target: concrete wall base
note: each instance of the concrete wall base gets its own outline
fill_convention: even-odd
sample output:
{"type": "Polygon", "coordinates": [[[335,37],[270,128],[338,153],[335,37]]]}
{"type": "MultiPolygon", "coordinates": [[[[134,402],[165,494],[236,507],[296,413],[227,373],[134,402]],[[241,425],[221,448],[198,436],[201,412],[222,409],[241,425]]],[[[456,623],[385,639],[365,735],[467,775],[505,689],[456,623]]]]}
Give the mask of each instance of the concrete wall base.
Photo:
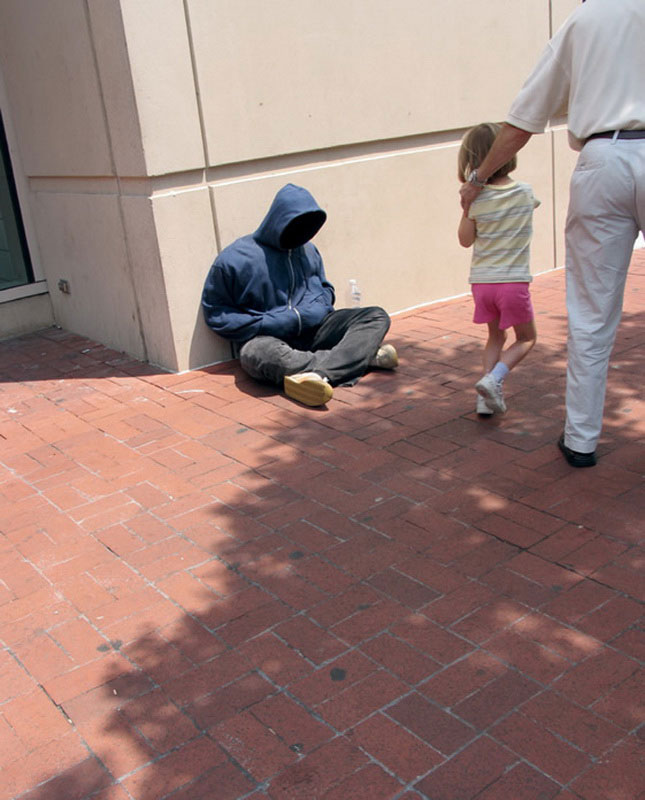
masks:
{"type": "Polygon", "coordinates": [[[0,340],[14,337],[46,328],[55,324],[54,316],[51,301],[48,293],[40,295],[18,299],[0,304],[0,340]]]}

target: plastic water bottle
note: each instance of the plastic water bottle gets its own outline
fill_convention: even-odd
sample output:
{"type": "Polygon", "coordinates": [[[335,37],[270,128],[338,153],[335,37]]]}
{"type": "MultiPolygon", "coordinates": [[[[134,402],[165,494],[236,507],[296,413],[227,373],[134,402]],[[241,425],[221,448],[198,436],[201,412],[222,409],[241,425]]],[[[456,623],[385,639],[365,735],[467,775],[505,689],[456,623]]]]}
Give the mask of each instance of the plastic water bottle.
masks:
{"type": "Polygon", "coordinates": [[[357,282],[355,279],[350,279],[349,282],[350,287],[350,291],[351,303],[353,307],[359,307],[361,304],[361,292],[357,282]]]}

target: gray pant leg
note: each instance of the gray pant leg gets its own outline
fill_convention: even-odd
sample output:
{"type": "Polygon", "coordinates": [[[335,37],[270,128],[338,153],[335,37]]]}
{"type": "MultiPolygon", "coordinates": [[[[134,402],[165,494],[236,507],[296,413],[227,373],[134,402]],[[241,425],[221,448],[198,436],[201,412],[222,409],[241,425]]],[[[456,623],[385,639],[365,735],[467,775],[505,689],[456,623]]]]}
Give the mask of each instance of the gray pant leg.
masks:
{"type": "Polygon", "coordinates": [[[333,386],[354,384],[368,371],[370,362],[380,346],[390,326],[390,318],[384,309],[375,306],[335,310],[326,317],[316,334],[311,345],[315,358],[310,368],[325,375],[333,386]]]}
{"type": "Polygon", "coordinates": [[[266,336],[258,336],[245,343],[240,350],[239,356],[242,369],[253,378],[263,382],[281,386],[284,376],[312,370],[314,362],[314,353],[308,351],[296,350],[283,341],[274,337],[266,336]]]}

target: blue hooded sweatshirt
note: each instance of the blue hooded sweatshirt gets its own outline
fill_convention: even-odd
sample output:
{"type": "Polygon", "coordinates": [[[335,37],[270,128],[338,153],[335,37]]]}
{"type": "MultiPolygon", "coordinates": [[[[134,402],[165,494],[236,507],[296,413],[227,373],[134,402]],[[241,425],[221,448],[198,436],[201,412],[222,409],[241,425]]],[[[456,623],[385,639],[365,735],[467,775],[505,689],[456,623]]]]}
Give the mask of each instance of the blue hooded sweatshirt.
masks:
{"type": "Polygon", "coordinates": [[[203,289],[202,306],[206,322],[217,334],[228,340],[243,343],[259,335],[273,336],[292,343],[318,326],[332,310],[335,298],[333,286],[326,280],[322,259],[316,247],[309,241],[325,223],[326,215],[306,189],[288,184],[278,191],[266,216],[255,232],[240,238],[222,250],[211,267],[203,289]]]}

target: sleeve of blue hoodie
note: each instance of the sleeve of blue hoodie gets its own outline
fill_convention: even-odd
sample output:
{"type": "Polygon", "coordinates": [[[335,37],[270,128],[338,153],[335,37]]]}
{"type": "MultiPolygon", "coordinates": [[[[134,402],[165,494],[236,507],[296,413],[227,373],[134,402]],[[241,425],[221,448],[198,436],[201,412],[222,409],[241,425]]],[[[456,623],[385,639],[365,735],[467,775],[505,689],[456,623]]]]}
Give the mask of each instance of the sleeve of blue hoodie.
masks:
{"type": "Polygon", "coordinates": [[[213,264],[206,280],[202,297],[202,306],[207,324],[217,333],[226,339],[243,342],[260,335],[268,335],[287,340],[298,337],[304,330],[318,325],[333,308],[334,298],[333,286],[326,280],[321,255],[310,241],[287,249],[282,240],[282,235],[289,224],[295,220],[302,223],[301,238],[310,239],[325,221],[326,216],[306,189],[289,184],[278,192],[263,222],[254,234],[242,237],[223,250],[213,264]]]}

